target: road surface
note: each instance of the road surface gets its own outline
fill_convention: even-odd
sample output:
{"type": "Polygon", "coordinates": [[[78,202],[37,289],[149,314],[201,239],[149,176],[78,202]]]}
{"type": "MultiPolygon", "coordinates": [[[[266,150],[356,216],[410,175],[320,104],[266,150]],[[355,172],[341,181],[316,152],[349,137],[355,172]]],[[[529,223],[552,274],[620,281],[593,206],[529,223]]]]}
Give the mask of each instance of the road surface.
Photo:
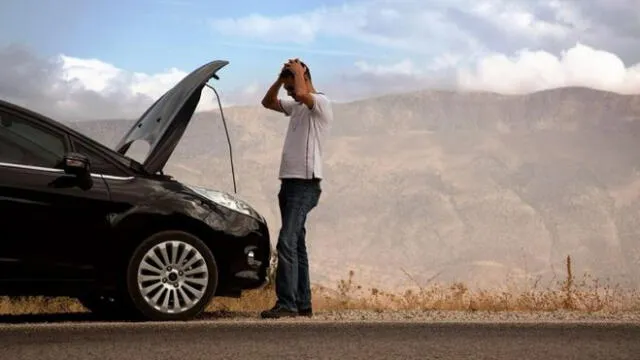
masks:
{"type": "Polygon", "coordinates": [[[0,321],[0,359],[62,359],[66,360],[79,359],[151,359],[155,360],[170,359],[375,359],[570,359],[638,359],[640,352],[640,324],[589,324],[476,323],[390,322],[348,322],[284,320],[226,320],[222,319],[173,323],[138,323],[68,322],[23,324],[0,321]]]}

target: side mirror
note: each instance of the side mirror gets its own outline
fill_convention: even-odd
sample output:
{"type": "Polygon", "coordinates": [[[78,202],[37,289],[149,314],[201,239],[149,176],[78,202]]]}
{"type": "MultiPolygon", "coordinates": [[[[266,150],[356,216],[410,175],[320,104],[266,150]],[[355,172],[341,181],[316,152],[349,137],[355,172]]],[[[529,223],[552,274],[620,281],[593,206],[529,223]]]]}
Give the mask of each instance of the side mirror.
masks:
{"type": "Polygon", "coordinates": [[[61,162],[57,167],[61,167],[66,175],[72,175],[72,177],[66,176],[60,176],[50,183],[49,186],[57,188],[65,188],[78,187],[83,190],[90,190],[93,186],[93,180],[91,175],[90,162],[88,157],[80,153],[74,153],[70,152],[65,154],[61,162]]]}
{"type": "Polygon", "coordinates": [[[74,175],[80,177],[85,177],[90,176],[90,161],[88,157],[82,154],[70,152],[64,155],[63,160],[63,168],[65,173],[74,175]]]}

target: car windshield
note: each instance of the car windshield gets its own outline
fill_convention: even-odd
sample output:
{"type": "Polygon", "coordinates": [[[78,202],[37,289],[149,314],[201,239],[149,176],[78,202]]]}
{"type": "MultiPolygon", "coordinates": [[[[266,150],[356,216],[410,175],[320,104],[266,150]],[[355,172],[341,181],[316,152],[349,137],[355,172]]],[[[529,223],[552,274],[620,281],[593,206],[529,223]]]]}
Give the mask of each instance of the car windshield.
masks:
{"type": "Polygon", "coordinates": [[[135,160],[125,155],[123,155],[112,150],[110,153],[120,162],[126,166],[132,168],[136,170],[140,170],[142,168],[142,164],[135,160]]]}
{"type": "Polygon", "coordinates": [[[112,148],[104,146],[101,143],[95,142],[97,146],[108,152],[111,156],[124,165],[136,171],[140,172],[144,172],[143,167],[141,163],[131,158],[126,155],[119,153],[112,148]]]}
{"type": "Polygon", "coordinates": [[[123,154],[119,153],[114,149],[90,137],[84,137],[84,141],[90,142],[93,146],[106,153],[108,153],[111,157],[125,166],[134,170],[138,172],[144,172],[143,167],[141,163],[123,154]]]}

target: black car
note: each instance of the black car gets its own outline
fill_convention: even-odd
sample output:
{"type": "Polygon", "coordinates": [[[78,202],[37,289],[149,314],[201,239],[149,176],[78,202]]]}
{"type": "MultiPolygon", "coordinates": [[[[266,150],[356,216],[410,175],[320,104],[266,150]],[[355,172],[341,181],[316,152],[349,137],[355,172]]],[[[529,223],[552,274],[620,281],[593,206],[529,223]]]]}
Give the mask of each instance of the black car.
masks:
{"type": "Polygon", "coordinates": [[[156,101],[139,119],[113,150],[73,129],[35,112],[0,100],[0,296],[73,296],[93,312],[109,315],[123,315],[152,320],[187,320],[201,313],[214,296],[238,297],[243,290],[259,288],[266,283],[271,251],[268,227],[265,219],[248,204],[228,193],[184,184],[165,174],[162,170],[184,132],[200,99],[202,89],[228,61],[213,61],[193,71],[156,101]],[[136,161],[127,156],[128,149],[137,139],[149,142],[149,151],[145,159],[136,161]]]}

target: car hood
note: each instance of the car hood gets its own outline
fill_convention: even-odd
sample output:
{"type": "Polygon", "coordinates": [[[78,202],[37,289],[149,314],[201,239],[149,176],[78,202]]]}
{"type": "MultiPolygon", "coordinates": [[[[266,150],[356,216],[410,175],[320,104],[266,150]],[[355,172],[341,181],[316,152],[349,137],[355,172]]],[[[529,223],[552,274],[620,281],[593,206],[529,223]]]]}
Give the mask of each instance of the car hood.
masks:
{"type": "Polygon", "coordinates": [[[212,77],[218,79],[217,71],[228,64],[228,61],[216,60],[203,65],[186,76],[172,88],[165,93],[152,105],[142,115],[116,146],[116,151],[125,155],[132,143],[138,140],[143,140],[149,143],[149,150],[146,156],[141,162],[144,169],[147,173],[154,174],[162,170],[177,145],[193,115],[200,99],[202,89],[212,77]]]}

